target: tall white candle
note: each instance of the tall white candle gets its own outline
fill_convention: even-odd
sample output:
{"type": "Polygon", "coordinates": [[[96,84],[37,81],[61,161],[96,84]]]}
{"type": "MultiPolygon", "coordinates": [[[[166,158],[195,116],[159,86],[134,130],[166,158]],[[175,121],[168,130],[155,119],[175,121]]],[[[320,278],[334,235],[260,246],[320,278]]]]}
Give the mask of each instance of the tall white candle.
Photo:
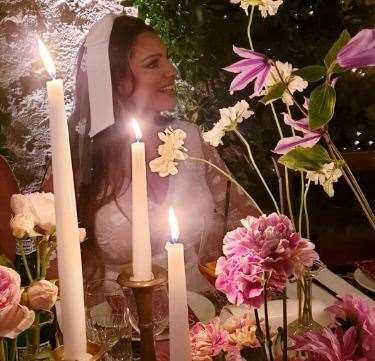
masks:
{"type": "Polygon", "coordinates": [[[171,242],[167,243],[166,247],[168,255],[168,275],[169,297],[169,335],[170,361],[192,361],[189,330],[186,283],[184,256],[184,247],[182,243],[177,243],[179,235],[179,231],[176,217],[172,207],[169,210],[169,219],[171,231],[171,242]]]}
{"type": "Polygon", "coordinates": [[[138,281],[146,281],[153,278],[152,269],[152,260],[148,211],[147,182],[146,173],[145,150],[145,144],[140,142],[142,135],[141,131],[137,122],[133,119],[133,125],[136,137],[136,142],[131,144],[132,164],[132,252],[133,280],[138,281]]]}
{"type": "MultiPolygon", "coordinates": [[[[57,79],[47,82],[47,89],[49,110],[52,159],[53,185],[54,189],[56,222],[59,283],[61,298],[61,308],[64,342],[64,360],[86,360],[90,358],[86,351],[86,332],[83,287],[83,280],[76,206],[67,123],[64,100],[63,83],[62,79],[57,79]]],[[[39,40],[41,55],[47,69],[52,77],[55,75],[55,68],[47,50],[43,43],[39,40]]]]}

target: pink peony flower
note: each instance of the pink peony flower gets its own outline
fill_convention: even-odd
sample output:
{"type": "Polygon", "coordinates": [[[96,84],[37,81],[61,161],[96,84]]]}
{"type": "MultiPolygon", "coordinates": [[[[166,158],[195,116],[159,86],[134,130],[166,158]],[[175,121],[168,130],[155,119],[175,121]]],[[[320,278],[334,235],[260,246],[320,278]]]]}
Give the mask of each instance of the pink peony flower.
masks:
{"type": "Polygon", "coordinates": [[[287,216],[274,213],[267,215],[263,215],[258,218],[250,216],[241,222],[247,230],[246,237],[252,250],[263,259],[262,266],[265,270],[276,272],[276,274],[288,277],[294,274],[298,276],[303,272],[304,267],[312,267],[313,261],[319,259],[318,255],[314,250],[314,246],[309,240],[301,238],[299,234],[295,231],[291,222],[287,216]]]}
{"type": "Polygon", "coordinates": [[[31,326],[34,320],[35,314],[26,307],[19,304],[21,298],[20,277],[17,272],[9,268],[0,265],[0,337],[15,338],[20,333],[31,326]]]}
{"type": "Polygon", "coordinates": [[[296,351],[306,351],[311,353],[305,361],[360,361],[360,359],[354,357],[357,346],[357,333],[355,327],[350,327],[345,333],[339,328],[334,332],[328,328],[323,328],[322,332],[309,332],[296,336],[290,336],[294,343],[294,345],[289,349],[296,351]]]}
{"type": "Polygon", "coordinates": [[[10,204],[13,212],[16,215],[21,213],[30,216],[33,220],[33,222],[48,234],[49,234],[55,229],[56,225],[55,216],[54,199],[54,195],[51,193],[44,193],[34,192],[36,193],[24,194],[13,194],[11,198],[10,204]]]}
{"type": "Polygon", "coordinates": [[[28,304],[32,309],[37,310],[45,310],[47,311],[51,309],[55,303],[57,299],[58,291],[58,287],[50,281],[45,280],[41,280],[34,283],[29,287],[27,289],[27,294],[28,304]]]}
{"type": "MultiPolygon", "coordinates": [[[[216,267],[216,273],[218,276],[216,280],[215,287],[226,295],[230,303],[239,305],[245,303],[259,309],[263,301],[263,277],[264,271],[261,265],[262,259],[254,254],[250,254],[242,257],[222,257],[218,259],[216,267]]],[[[280,291],[285,287],[286,279],[283,275],[278,275],[274,272],[268,282],[267,289],[270,293],[274,291],[280,291]]]]}
{"type": "Polygon", "coordinates": [[[339,300],[325,310],[331,315],[332,321],[332,327],[340,327],[346,329],[353,326],[356,328],[359,339],[359,348],[358,353],[364,356],[368,356],[372,355],[374,361],[375,357],[375,307],[371,307],[366,300],[350,295],[342,295],[342,301],[339,300]]]}
{"type": "Polygon", "coordinates": [[[224,348],[227,342],[227,332],[222,330],[220,327],[220,321],[218,317],[216,317],[206,324],[199,322],[194,325],[190,331],[191,344],[192,350],[192,359],[195,361],[210,361],[215,356],[219,354],[224,348]]]}

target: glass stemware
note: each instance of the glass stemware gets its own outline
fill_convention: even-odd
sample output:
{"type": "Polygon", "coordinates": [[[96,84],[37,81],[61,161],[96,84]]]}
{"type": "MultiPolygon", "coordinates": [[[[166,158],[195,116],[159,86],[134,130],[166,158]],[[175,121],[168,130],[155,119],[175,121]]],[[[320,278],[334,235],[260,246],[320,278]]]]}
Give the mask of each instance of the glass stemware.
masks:
{"type": "Polygon", "coordinates": [[[132,360],[131,339],[131,326],[129,320],[129,310],[127,300],[121,287],[115,280],[96,280],[87,284],[85,288],[86,328],[88,340],[97,344],[101,345],[106,352],[104,359],[108,361],[123,360],[132,360]]]}
{"type": "MultiPolygon", "coordinates": [[[[154,335],[157,336],[162,334],[164,330],[168,327],[169,319],[168,298],[168,294],[167,283],[155,287],[153,295],[153,313],[154,335]]],[[[135,298],[132,291],[129,289],[124,289],[129,307],[129,319],[131,324],[135,331],[139,334],[138,319],[138,315],[135,298]]]]}

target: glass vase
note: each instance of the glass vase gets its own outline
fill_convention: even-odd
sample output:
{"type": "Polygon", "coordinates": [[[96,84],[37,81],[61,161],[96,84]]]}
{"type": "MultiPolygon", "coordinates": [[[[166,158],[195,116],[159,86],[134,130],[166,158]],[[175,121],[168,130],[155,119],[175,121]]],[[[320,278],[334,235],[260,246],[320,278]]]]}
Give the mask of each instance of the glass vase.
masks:
{"type": "Polygon", "coordinates": [[[51,351],[55,346],[55,339],[54,314],[49,311],[38,311],[36,314],[36,318],[32,326],[17,337],[17,349],[16,356],[18,361],[28,361],[35,360],[37,356],[44,352],[51,351]]]}
{"type": "Polygon", "coordinates": [[[298,319],[292,322],[288,326],[288,333],[294,335],[299,334],[305,332],[319,330],[322,326],[313,319],[312,302],[312,278],[313,276],[310,270],[306,270],[303,276],[297,280],[298,307],[298,319]]]}

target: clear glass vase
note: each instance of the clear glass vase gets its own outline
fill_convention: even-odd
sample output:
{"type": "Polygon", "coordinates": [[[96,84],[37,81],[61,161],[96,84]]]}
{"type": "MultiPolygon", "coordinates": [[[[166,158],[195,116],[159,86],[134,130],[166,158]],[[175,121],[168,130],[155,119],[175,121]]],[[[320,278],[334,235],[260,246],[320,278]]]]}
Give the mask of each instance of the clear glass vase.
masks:
{"type": "Polygon", "coordinates": [[[303,276],[297,280],[298,307],[298,319],[292,322],[288,326],[288,333],[294,335],[310,331],[319,330],[322,326],[313,319],[312,300],[312,280],[313,276],[311,270],[306,270],[304,276],[303,276]]]}
{"type": "Polygon", "coordinates": [[[16,359],[19,361],[24,361],[35,360],[37,356],[45,352],[50,351],[55,347],[54,318],[54,314],[49,311],[38,311],[36,314],[36,320],[32,326],[17,337],[17,346],[16,359]]]}

